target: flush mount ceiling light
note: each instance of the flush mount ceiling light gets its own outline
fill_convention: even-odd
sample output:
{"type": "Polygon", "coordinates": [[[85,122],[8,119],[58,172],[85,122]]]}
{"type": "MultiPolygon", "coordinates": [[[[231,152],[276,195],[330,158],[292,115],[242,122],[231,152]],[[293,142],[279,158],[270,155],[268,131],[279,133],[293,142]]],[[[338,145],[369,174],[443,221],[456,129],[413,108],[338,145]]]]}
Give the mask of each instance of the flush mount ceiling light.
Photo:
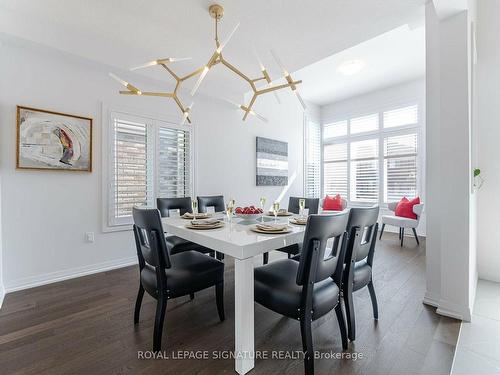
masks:
{"type": "Polygon", "coordinates": [[[362,60],[348,60],[350,61],[346,61],[340,65],[337,69],[337,71],[344,75],[348,75],[347,76],[356,74],[360,72],[365,66],[366,65],[364,61],[362,60]]]}
{"type": "Polygon", "coordinates": [[[262,116],[257,114],[252,108],[258,96],[286,88],[290,88],[294,92],[303,108],[306,109],[306,106],[297,90],[297,85],[303,81],[294,81],[275,53],[271,51],[273,58],[281,69],[286,83],[276,84],[274,85],[266,69],[257,55],[257,59],[260,66],[261,76],[253,79],[243,73],[237,68],[231,64],[223,57],[222,52],[225,47],[239,26],[239,22],[236,26],[225,40],[221,43],[218,36],[218,24],[223,15],[223,7],[217,4],[209,6],[209,12],[211,16],[215,21],[215,51],[205,65],[184,76],[179,76],[168,66],[172,63],[191,59],[189,58],[165,58],[154,60],[131,69],[136,70],[159,65],[165,69],[172,77],[176,82],[173,92],[146,92],[110,73],[111,77],[124,86],[127,90],[119,91],[120,94],[128,95],[147,96],[154,96],[172,98],[182,112],[182,124],[186,121],[191,122],[190,115],[193,102],[189,107],[185,107],[178,96],[178,91],[182,83],[191,78],[199,75],[198,79],[191,91],[192,97],[196,93],[200,85],[212,67],[220,63],[249,84],[253,94],[247,105],[233,103],[236,107],[244,112],[243,121],[251,114],[264,121],[268,121],[262,116]],[[258,86],[259,83],[265,83],[258,86]]]}

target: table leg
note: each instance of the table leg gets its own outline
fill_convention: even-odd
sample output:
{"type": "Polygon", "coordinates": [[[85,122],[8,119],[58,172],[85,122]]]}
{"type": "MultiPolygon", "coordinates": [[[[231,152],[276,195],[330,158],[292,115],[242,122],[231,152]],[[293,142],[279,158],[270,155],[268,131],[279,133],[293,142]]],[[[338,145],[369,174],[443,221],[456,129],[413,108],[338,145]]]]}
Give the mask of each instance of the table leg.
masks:
{"type": "Polygon", "coordinates": [[[242,375],[254,368],[254,279],[253,258],[243,260],[235,259],[235,357],[235,369],[238,374],[242,375]]]}

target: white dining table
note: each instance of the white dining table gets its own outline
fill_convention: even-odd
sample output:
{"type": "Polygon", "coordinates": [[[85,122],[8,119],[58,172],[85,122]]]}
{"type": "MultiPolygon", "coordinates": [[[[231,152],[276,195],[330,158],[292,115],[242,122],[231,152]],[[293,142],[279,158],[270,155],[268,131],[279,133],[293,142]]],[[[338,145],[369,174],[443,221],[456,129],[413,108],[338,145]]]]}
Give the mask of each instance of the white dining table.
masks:
{"type": "MultiPolygon", "coordinates": [[[[196,230],[185,228],[189,220],[179,217],[162,218],[163,228],[167,234],[171,234],[196,243],[234,258],[235,287],[235,371],[239,374],[245,374],[254,368],[254,263],[253,258],[258,255],[296,243],[301,242],[304,234],[305,226],[290,224],[291,232],[284,234],[262,234],[251,231],[251,226],[257,224],[256,220],[251,221],[238,218],[233,218],[230,225],[227,221],[222,228],[207,230],[196,230]]],[[[289,217],[281,217],[278,222],[288,222],[289,217]]],[[[265,218],[268,223],[273,222],[275,218],[265,218]]]]}

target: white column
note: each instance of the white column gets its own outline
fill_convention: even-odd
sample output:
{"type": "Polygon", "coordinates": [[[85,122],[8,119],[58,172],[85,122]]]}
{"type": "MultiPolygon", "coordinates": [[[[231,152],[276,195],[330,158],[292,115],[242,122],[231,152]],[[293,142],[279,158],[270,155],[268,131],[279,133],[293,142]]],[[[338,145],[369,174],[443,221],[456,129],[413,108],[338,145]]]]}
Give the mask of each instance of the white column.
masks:
{"type": "Polygon", "coordinates": [[[235,259],[235,356],[236,354],[235,368],[236,372],[241,375],[245,374],[254,368],[254,279],[253,258],[249,258],[243,260],[235,259]]]}

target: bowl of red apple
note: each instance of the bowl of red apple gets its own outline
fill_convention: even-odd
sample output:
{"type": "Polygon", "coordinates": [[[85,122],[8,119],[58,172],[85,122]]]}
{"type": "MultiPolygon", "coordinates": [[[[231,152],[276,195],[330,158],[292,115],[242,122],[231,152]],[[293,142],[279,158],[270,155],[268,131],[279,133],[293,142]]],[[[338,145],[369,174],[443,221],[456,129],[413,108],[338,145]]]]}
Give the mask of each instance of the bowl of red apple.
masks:
{"type": "Polygon", "coordinates": [[[259,218],[262,217],[262,216],[264,212],[261,208],[257,208],[253,206],[250,206],[246,207],[237,207],[235,210],[235,215],[240,218],[247,220],[254,220],[259,218]]]}

